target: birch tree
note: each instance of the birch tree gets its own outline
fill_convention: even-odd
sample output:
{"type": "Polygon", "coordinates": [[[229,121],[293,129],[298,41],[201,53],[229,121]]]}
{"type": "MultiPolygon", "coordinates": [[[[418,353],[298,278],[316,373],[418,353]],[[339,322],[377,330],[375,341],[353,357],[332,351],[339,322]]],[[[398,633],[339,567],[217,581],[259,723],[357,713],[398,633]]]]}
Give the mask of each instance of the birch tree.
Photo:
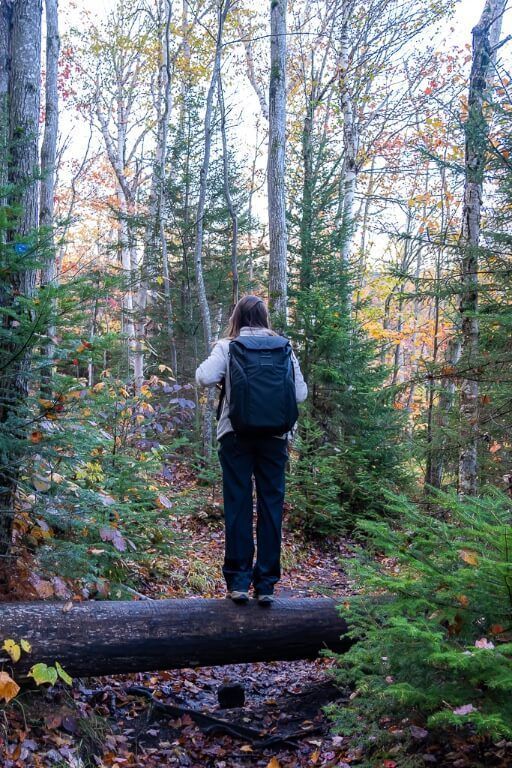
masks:
{"type": "MultiPolygon", "coordinates": [[[[204,149],[199,178],[199,196],[197,206],[194,257],[196,282],[200,314],[202,322],[205,347],[209,353],[213,340],[211,315],[206,290],[203,267],[203,251],[204,221],[208,174],[209,169],[212,139],[212,117],[215,93],[219,83],[223,34],[225,21],[231,5],[231,0],[221,0],[217,10],[217,28],[214,59],[212,73],[208,89],[203,125],[204,133],[204,149]]],[[[212,441],[212,424],[214,389],[209,389],[204,416],[203,441],[203,449],[205,456],[210,456],[212,441]]]]}
{"type": "Polygon", "coordinates": [[[472,64],[469,83],[468,116],[465,125],[465,177],[461,240],[461,283],[460,308],[462,343],[461,358],[468,373],[462,381],[460,391],[461,447],[459,458],[458,490],[461,495],[476,495],[478,476],[477,450],[479,425],[478,384],[476,369],[479,347],[478,300],[478,275],[483,187],[485,173],[488,126],[485,110],[486,96],[493,77],[495,56],[501,32],[503,14],[508,0],[486,0],[480,21],[473,29],[472,64]]]}
{"type": "Polygon", "coordinates": [[[144,316],[147,291],[141,268],[134,223],[140,189],[146,180],[147,164],[142,157],[144,142],[152,127],[151,116],[151,57],[154,26],[151,17],[137,12],[138,5],[132,0],[119,0],[114,12],[109,15],[109,27],[106,35],[93,24],[89,28],[80,64],[88,110],[91,118],[98,128],[115,178],[118,218],[118,243],[121,265],[126,283],[123,299],[123,332],[127,340],[129,369],[133,372],[134,390],[139,391],[144,379],[144,316]]]}
{"type": "Polygon", "coordinates": [[[205,113],[203,122],[204,138],[204,148],[199,180],[199,196],[197,208],[196,221],[195,253],[194,255],[196,280],[200,313],[202,321],[205,348],[209,351],[212,343],[212,327],[211,316],[206,291],[203,268],[203,248],[204,220],[208,173],[209,169],[212,139],[212,116],[215,92],[219,81],[224,24],[231,4],[230,0],[221,0],[217,12],[217,27],[215,51],[212,73],[207,94],[205,113]]]}
{"type": "Polygon", "coordinates": [[[232,196],[230,187],[226,122],[226,114],[222,82],[222,78],[219,77],[218,97],[221,121],[222,152],[223,168],[223,177],[224,195],[232,224],[231,255],[232,289],[232,306],[234,307],[238,301],[239,295],[239,282],[237,253],[238,249],[238,214],[232,196]]]}
{"type": "Polygon", "coordinates": [[[287,0],[270,0],[270,21],[271,25],[270,48],[269,119],[267,179],[268,195],[269,247],[269,307],[278,324],[285,327],[287,319],[287,239],[285,177],[286,130],[286,54],[287,50],[286,25],[287,0]]]}
{"type": "Polygon", "coordinates": [[[157,250],[160,249],[165,303],[164,309],[166,328],[169,341],[170,360],[173,373],[177,376],[177,358],[171,294],[171,286],[165,229],[166,222],[165,215],[166,207],[165,194],[166,172],[166,158],[169,130],[169,125],[172,108],[171,37],[171,26],[173,15],[173,5],[171,0],[159,0],[159,45],[160,59],[156,103],[157,122],[155,156],[152,169],[147,222],[145,237],[144,258],[137,302],[138,317],[135,324],[136,337],[141,340],[144,336],[144,317],[147,301],[148,275],[157,250]]]}

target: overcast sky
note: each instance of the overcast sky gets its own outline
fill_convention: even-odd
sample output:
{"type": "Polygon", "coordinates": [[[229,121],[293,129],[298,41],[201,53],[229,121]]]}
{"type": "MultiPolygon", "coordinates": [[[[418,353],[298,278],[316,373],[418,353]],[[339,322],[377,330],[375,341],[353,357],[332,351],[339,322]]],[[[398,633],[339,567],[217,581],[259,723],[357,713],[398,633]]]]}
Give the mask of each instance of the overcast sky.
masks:
{"type": "MultiPolygon", "coordinates": [[[[255,123],[260,110],[257,99],[244,77],[236,79],[236,88],[232,91],[226,82],[226,102],[230,111],[230,123],[234,126],[230,141],[236,144],[239,150],[248,157],[253,155],[255,139],[255,123]]],[[[484,0],[459,0],[454,18],[443,26],[432,42],[437,49],[444,49],[456,45],[461,46],[471,43],[471,29],[478,21],[484,6],[484,0]]],[[[98,20],[105,17],[115,6],[117,0],[60,0],[61,28],[64,35],[71,25],[80,26],[80,9],[85,8],[93,12],[98,20]]],[[[61,135],[71,137],[66,154],[67,159],[82,157],[87,143],[89,132],[85,124],[72,109],[68,110],[65,106],[61,113],[61,135]]],[[[512,34],[512,0],[509,0],[509,7],[504,17],[503,30],[503,37],[512,34]]],[[[500,54],[504,59],[512,60],[512,42],[501,49],[500,54]]],[[[262,194],[261,200],[255,199],[255,207],[263,209],[266,203],[262,194]]],[[[252,0],[255,6],[260,10],[262,0],[252,0]]],[[[63,178],[67,173],[63,170],[63,178]]],[[[264,164],[263,157],[260,162],[264,164]]]]}
{"type": "MultiPolygon", "coordinates": [[[[455,32],[449,34],[450,40],[462,43],[471,41],[471,30],[478,20],[483,8],[484,0],[458,0],[458,5],[454,22],[455,32]]],[[[76,4],[78,8],[83,7],[96,11],[99,17],[105,16],[115,5],[116,0],[61,0],[60,8],[65,26],[66,17],[70,11],[76,21],[76,12],[72,12],[72,7],[76,4]]],[[[512,0],[504,17],[503,34],[507,35],[512,33],[512,0]]],[[[261,0],[253,0],[255,6],[261,7],[261,0]]]]}

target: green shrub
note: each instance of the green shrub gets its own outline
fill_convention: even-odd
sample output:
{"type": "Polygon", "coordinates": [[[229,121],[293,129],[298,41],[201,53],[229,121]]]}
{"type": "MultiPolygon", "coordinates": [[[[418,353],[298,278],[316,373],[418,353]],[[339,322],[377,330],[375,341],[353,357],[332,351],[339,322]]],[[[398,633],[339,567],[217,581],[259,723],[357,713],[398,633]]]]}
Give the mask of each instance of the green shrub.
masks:
{"type": "Polygon", "coordinates": [[[356,642],[348,653],[338,657],[337,677],[341,684],[356,685],[350,707],[330,709],[338,728],[385,737],[385,730],[378,721],[385,715],[404,716],[433,728],[466,726],[482,736],[512,739],[512,560],[511,499],[494,491],[488,491],[482,498],[458,500],[454,495],[437,495],[438,516],[431,516],[402,496],[390,498],[390,511],[401,518],[401,527],[385,520],[360,523],[360,527],[367,540],[352,573],[359,591],[343,608],[356,642]]]}

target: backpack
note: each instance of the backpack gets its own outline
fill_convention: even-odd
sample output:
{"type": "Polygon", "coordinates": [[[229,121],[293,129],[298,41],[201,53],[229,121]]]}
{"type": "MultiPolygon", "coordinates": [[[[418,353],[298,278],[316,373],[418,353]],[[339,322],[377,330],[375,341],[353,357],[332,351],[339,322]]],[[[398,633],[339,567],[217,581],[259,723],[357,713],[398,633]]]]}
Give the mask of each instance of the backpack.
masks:
{"type": "MultiPolygon", "coordinates": [[[[234,430],[237,435],[249,437],[281,435],[291,430],[298,418],[291,344],[284,336],[239,336],[229,343],[229,364],[230,390],[229,417],[234,430]]],[[[222,406],[219,402],[219,413],[222,406]]]]}

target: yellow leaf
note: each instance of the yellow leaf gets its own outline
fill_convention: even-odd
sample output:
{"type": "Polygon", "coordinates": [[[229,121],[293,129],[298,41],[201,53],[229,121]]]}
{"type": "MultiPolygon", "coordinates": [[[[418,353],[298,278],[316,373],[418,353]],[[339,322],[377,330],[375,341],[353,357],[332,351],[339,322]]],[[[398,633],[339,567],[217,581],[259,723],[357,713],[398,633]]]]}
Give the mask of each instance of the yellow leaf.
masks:
{"type": "Polygon", "coordinates": [[[100,382],[98,383],[92,387],[92,391],[95,392],[99,392],[105,389],[105,382],[100,382]]]}
{"type": "Polygon", "coordinates": [[[69,685],[72,685],[72,679],[70,675],[64,670],[58,661],[55,662],[55,667],[59,676],[63,681],[69,685]]]}
{"type": "Polygon", "coordinates": [[[12,639],[6,639],[3,644],[2,649],[8,653],[11,658],[13,662],[17,662],[20,658],[21,654],[21,649],[19,645],[12,639]]]}
{"type": "Polygon", "coordinates": [[[497,442],[493,442],[490,447],[489,449],[492,454],[493,454],[500,450],[502,446],[501,444],[497,442]]]}
{"type": "Polygon", "coordinates": [[[79,390],[74,390],[69,392],[67,392],[65,397],[69,400],[74,399],[80,399],[81,397],[81,391],[79,390]]]}
{"type": "Polygon", "coordinates": [[[26,653],[30,653],[32,649],[30,642],[28,640],[21,638],[20,643],[22,648],[26,653]]]}
{"type": "Polygon", "coordinates": [[[276,757],[272,757],[266,768],[281,768],[281,764],[280,763],[276,757]]]}
{"type": "Polygon", "coordinates": [[[0,675],[0,698],[4,699],[6,703],[15,697],[19,693],[20,688],[15,681],[11,678],[7,672],[1,670],[0,675]]]}
{"type": "Polygon", "coordinates": [[[320,757],[320,750],[316,750],[316,751],[312,753],[311,758],[310,758],[312,763],[315,764],[317,763],[320,757]]]}
{"type": "Polygon", "coordinates": [[[478,565],[478,555],[473,551],[464,549],[460,550],[459,554],[462,560],[468,564],[474,566],[478,565]]]}
{"type": "Polygon", "coordinates": [[[246,744],[247,745],[243,745],[240,747],[240,751],[247,753],[249,753],[253,752],[253,750],[251,746],[246,744]]]}
{"type": "Polygon", "coordinates": [[[163,285],[165,281],[163,277],[162,276],[158,276],[156,279],[156,281],[158,284],[159,285],[163,285]]]}
{"type": "Polygon", "coordinates": [[[37,474],[32,476],[32,482],[33,486],[37,491],[41,492],[45,492],[49,490],[51,486],[51,481],[49,477],[37,474]]]}

